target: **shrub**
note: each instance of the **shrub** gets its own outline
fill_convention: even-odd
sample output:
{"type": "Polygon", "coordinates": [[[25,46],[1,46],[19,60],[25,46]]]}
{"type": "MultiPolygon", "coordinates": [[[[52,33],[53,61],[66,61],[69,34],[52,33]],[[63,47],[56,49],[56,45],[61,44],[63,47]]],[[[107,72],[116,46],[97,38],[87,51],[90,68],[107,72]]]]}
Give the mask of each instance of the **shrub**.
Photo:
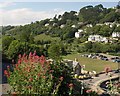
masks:
{"type": "Polygon", "coordinates": [[[11,91],[21,94],[30,94],[51,95],[55,95],[59,96],[57,94],[61,95],[62,94],[69,94],[70,89],[69,88],[68,84],[71,83],[72,77],[71,79],[70,73],[64,63],[59,63],[54,61],[53,63],[48,62],[44,56],[40,56],[40,57],[36,55],[36,52],[33,53],[33,54],[30,52],[28,57],[25,53],[23,56],[19,55],[18,63],[13,65],[14,71],[11,71],[9,66],[8,65],[7,70],[4,70],[4,74],[7,76],[8,82],[12,88],[11,91]]]}

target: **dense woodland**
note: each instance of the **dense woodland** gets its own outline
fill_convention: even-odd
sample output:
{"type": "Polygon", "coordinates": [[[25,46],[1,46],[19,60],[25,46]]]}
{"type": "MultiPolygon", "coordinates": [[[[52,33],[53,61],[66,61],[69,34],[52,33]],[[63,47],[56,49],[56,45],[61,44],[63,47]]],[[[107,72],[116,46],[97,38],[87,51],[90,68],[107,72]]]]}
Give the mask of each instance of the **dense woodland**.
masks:
{"type": "Polygon", "coordinates": [[[109,43],[107,44],[97,42],[93,43],[91,42],[85,43],[85,41],[87,41],[88,36],[92,34],[98,34],[102,36],[109,37],[111,37],[112,32],[120,32],[120,26],[117,26],[117,24],[120,24],[120,6],[118,5],[114,8],[104,8],[103,5],[99,4],[100,5],[92,6],[86,6],[80,9],[79,12],[74,11],[66,12],[62,15],[55,15],[54,18],[47,19],[39,21],[33,22],[30,23],[32,24],[28,24],[23,26],[10,26],[12,25],[6,26],[2,26],[2,35],[3,33],[2,42],[2,47],[3,55],[10,59],[16,59],[17,55],[20,54],[26,53],[27,54],[31,51],[37,50],[38,55],[52,56],[51,58],[54,58],[59,55],[65,55],[71,52],[98,52],[111,53],[115,54],[120,52],[120,39],[112,44],[109,43]],[[82,37],[78,39],[75,38],[75,33],[79,30],[77,29],[81,29],[85,30],[83,37],[82,37]],[[115,24],[111,27],[108,26],[110,25],[104,25],[105,22],[110,22],[115,24]],[[47,36],[52,37],[48,39],[43,39],[46,37],[40,38],[42,37],[39,38],[40,35],[44,34],[44,36],[47,36]],[[87,25],[92,23],[93,27],[87,27],[87,25]],[[96,24],[104,24],[101,26],[96,24]],[[70,26],[75,25],[75,28],[70,26]],[[58,38],[56,39],[51,39],[53,38],[58,38]],[[36,40],[37,35],[38,37],[36,40]]]}

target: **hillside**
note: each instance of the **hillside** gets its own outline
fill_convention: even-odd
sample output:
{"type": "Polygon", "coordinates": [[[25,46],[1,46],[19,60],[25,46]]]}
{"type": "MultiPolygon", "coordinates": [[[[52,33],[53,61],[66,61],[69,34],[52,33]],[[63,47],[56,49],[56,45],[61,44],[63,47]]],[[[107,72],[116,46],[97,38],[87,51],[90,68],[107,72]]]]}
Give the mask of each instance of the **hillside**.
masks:
{"type": "Polygon", "coordinates": [[[110,8],[104,8],[103,5],[99,4],[100,5],[92,6],[88,6],[81,8],[79,12],[74,11],[66,12],[62,15],[57,16],[57,14],[54,18],[42,20],[41,21],[37,21],[33,23],[23,26],[16,27],[14,26],[9,26],[3,27],[3,34],[13,34],[11,35],[20,34],[22,32],[27,32],[32,33],[38,35],[43,33],[55,36],[57,36],[65,38],[70,38],[75,36],[73,35],[76,30],[83,27],[84,26],[88,24],[90,24],[94,25],[98,23],[102,24],[106,22],[113,22],[120,23],[120,13],[119,11],[120,9],[114,8],[116,9],[110,8]],[[71,27],[72,25],[72,29],[71,27]],[[67,30],[64,30],[65,29],[67,30]]]}
{"type": "Polygon", "coordinates": [[[99,4],[100,5],[92,6],[86,6],[80,9],[79,12],[74,11],[66,12],[62,15],[57,16],[56,14],[53,19],[52,18],[34,22],[31,22],[31,24],[16,26],[10,26],[12,25],[2,27],[3,39],[3,46],[4,54],[6,54],[10,56],[15,55],[12,58],[17,56],[18,52],[19,53],[23,54],[23,52],[30,53],[28,52],[32,50],[32,51],[37,49],[38,53],[40,50],[40,53],[48,56],[48,48],[54,44],[61,44],[62,47],[60,47],[63,52],[60,53],[78,52],[99,52],[110,53],[115,54],[120,52],[120,40],[119,38],[115,38],[111,40],[112,35],[113,32],[118,32],[119,35],[120,31],[120,11],[119,7],[113,8],[104,8],[103,5],[99,4]],[[92,43],[87,41],[89,36],[94,34],[102,36],[106,38],[108,38],[112,41],[108,43],[107,44],[102,42],[92,42],[92,43]],[[83,30],[82,36],[79,38],[75,38],[75,33],[79,31],[79,30],[83,30]],[[16,47],[13,51],[13,49],[16,44],[16,47]],[[6,43],[7,40],[10,43],[6,43]],[[17,47],[19,47],[18,50],[17,49],[16,51],[17,47]]]}

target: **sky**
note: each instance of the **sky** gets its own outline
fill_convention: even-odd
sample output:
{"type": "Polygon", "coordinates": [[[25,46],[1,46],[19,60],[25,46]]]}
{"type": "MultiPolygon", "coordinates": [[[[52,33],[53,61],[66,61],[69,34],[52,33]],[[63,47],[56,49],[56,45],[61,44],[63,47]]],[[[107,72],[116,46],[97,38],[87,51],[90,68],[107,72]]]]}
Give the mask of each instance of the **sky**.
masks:
{"type": "Polygon", "coordinates": [[[3,14],[1,15],[0,16],[0,25],[23,25],[28,24],[32,22],[38,21],[48,18],[53,18],[56,14],[58,15],[62,14],[67,11],[68,12],[74,10],[72,11],[77,11],[77,13],[80,9],[80,8],[90,5],[96,6],[94,5],[102,4],[103,6],[108,8],[116,6],[119,3],[117,2],[0,2],[0,14],[3,14]]]}

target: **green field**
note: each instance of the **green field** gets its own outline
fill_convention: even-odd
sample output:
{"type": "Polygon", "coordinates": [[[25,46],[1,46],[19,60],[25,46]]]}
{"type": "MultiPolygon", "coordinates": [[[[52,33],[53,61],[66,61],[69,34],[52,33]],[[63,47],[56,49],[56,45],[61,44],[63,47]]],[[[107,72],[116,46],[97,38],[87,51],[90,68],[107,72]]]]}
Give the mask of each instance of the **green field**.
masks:
{"type": "Polygon", "coordinates": [[[67,59],[74,60],[76,57],[81,65],[85,65],[86,66],[85,70],[89,71],[93,71],[93,70],[97,72],[99,72],[104,71],[105,67],[109,67],[108,66],[112,69],[117,69],[117,65],[118,67],[117,63],[109,62],[111,61],[106,61],[95,59],[85,57],[81,57],[80,54],[69,54],[69,55],[62,57],[65,59],[67,59]]]}
{"type": "Polygon", "coordinates": [[[36,41],[40,41],[38,40],[43,41],[55,41],[56,40],[57,41],[61,39],[58,37],[52,37],[48,35],[42,34],[35,36],[34,40],[36,41]]]}

